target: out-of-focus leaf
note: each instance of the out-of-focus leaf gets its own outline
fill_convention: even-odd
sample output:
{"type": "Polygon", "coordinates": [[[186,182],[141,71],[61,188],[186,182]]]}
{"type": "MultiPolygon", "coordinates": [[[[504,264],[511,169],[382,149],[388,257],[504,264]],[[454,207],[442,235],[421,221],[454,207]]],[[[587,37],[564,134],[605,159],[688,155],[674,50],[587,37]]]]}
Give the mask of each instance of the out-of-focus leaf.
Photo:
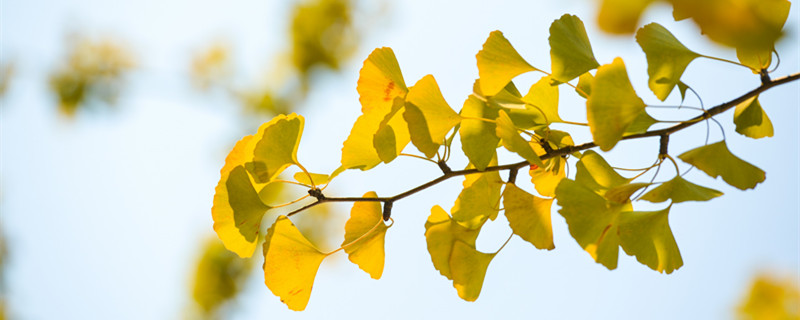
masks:
{"type": "Polygon", "coordinates": [[[656,203],[666,201],[671,199],[673,204],[687,201],[706,201],[721,196],[723,193],[719,191],[694,184],[684,179],[679,174],[669,181],[665,182],[643,195],[640,199],[656,203]]]}
{"type": "Polygon", "coordinates": [[[543,166],[543,163],[531,146],[530,143],[521,137],[513,123],[505,111],[500,110],[496,122],[496,134],[501,140],[504,147],[510,151],[516,153],[531,163],[539,166],[543,166]]]}
{"type": "Polygon", "coordinates": [[[558,86],[551,86],[552,77],[548,76],[542,78],[532,86],[527,94],[521,99],[526,103],[534,106],[537,111],[541,112],[546,120],[545,124],[562,121],[558,113],[559,95],[558,86]]]}
{"type": "Polygon", "coordinates": [[[395,105],[402,107],[408,90],[405,84],[398,62],[391,48],[376,48],[364,62],[363,66],[360,72],[357,89],[362,107],[362,114],[356,121],[347,140],[343,143],[341,164],[344,169],[358,168],[362,170],[368,170],[382,162],[388,162],[394,159],[410,141],[407,125],[395,105]]]}
{"type": "Polygon", "coordinates": [[[203,252],[195,270],[192,292],[192,297],[206,315],[212,315],[221,306],[239,293],[252,267],[252,260],[246,259],[241,259],[235,254],[227,250],[219,240],[214,239],[206,244],[203,248],[203,252]]]}
{"type": "Polygon", "coordinates": [[[525,61],[513,47],[500,31],[493,31],[476,56],[480,80],[480,85],[482,93],[487,96],[492,96],[496,94],[506,86],[514,77],[527,72],[538,70],[525,61]]]}
{"type": "Polygon", "coordinates": [[[430,159],[437,153],[439,147],[443,144],[448,132],[461,121],[461,118],[445,101],[433,76],[427,75],[417,82],[408,93],[403,116],[407,123],[412,143],[430,159]]]}
{"type": "Polygon", "coordinates": [[[638,30],[636,35],[636,39],[642,49],[645,53],[647,59],[649,80],[648,84],[650,88],[661,102],[665,100],[680,81],[681,76],[691,61],[700,56],[700,55],[688,49],[665,28],[657,23],[651,23],[638,30]]]}
{"type": "Polygon", "coordinates": [[[192,82],[199,90],[208,90],[215,86],[225,87],[233,74],[233,67],[230,58],[230,50],[228,46],[223,43],[215,43],[193,57],[191,64],[191,72],[192,82]]]}
{"type": "Polygon", "coordinates": [[[460,112],[463,118],[459,131],[462,149],[464,153],[477,170],[484,170],[489,164],[496,153],[496,149],[500,139],[495,135],[496,127],[494,123],[471,118],[494,119],[498,117],[498,110],[487,106],[484,102],[474,95],[470,95],[464,104],[460,112]]]}
{"type": "Polygon", "coordinates": [[[268,230],[263,248],[265,260],[263,266],[266,286],[288,306],[290,310],[300,311],[304,310],[308,302],[316,274],[321,263],[326,256],[307,240],[286,216],[281,215],[268,230]]]}
{"type": "Polygon", "coordinates": [[[474,248],[476,239],[480,230],[467,228],[461,225],[451,218],[439,205],[432,207],[430,215],[425,224],[426,231],[425,234],[428,250],[435,268],[444,276],[452,280],[453,276],[450,263],[455,241],[461,241],[474,248]]]}
{"type": "Polygon", "coordinates": [[[561,82],[567,82],[592,69],[598,68],[599,64],[594,57],[591,46],[582,21],[577,16],[566,14],[552,23],[549,30],[550,34],[549,40],[550,48],[552,77],[561,82]]]}
{"type": "Polygon", "coordinates": [[[669,274],[681,267],[683,263],[678,247],[668,223],[668,217],[670,206],[663,210],[648,212],[623,212],[619,218],[619,234],[620,244],[626,253],[636,257],[638,261],[656,271],[669,274]]]}
{"type": "Polygon", "coordinates": [[[316,67],[324,66],[333,69],[338,69],[342,61],[348,57],[354,50],[357,44],[357,34],[352,22],[352,3],[348,0],[312,0],[296,5],[292,13],[290,34],[292,43],[291,56],[293,64],[300,73],[304,82],[308,81],[311,71],[316,67]]]}
{"type": "Polygon", "coordinates": [[[754,188],[759,183],[765,181],[765,172],[757,167],[738,158],[730,152],[724,140],[719,142],[699,147],[691,150],[679,155],[680,159],[696,167],[710,176],[715,178],[721,176],[724,181],[730,185],[742,190],[754,188]]]}
{"type": "Polygon", "coordinates": [[[482,286],[489,264],[496,254],[496,253],[489,254],[478,251],[473,244],[469,244],[457,239],[453,245],[452,252],[450,256],[449,261],[451,267],[453,284],[461,298],[467,301],[476,301],[481,291],[482,286]]]}
{"type": "Polygon", "coordinates": [[[797,279],[792,277],[781,278],[773,274],[767,274],[766,273],[757,276],[752,282],[748,292],[737,308],[738,316],[741,319],[763,320],[764,319],[800,319],[800,307],[797,302],[800,301],[800,288],[798,288],[797,279]]]}
{"type": "MultiPolygon", "coordinates": [[[[374,279],[380,279],[384,268],[384,239],[388,227],[383,223],[381,202],[355,202],[352,208],[350,217],[345,226],[345,238],[342,244],[345,251],[348,255],[349,260],[357,265],[374,279]]],[[[367,198],[377,198],[376,192],[368,192],[362,197],[367,198]]]]}
{"type": "Polygon", "coordinates": [[[758,96],[754,96],[736,106],[734,113],[734,122],[736,125],[736,132],[751,138],[757,139],[765,137],[772,137],[774,134],[773,126],[770,120],[758,101],[758,96]]]}
{"type": "Polygon", "coordinates": [[[590,129],[595,143],[604,151],[611,150],[622,137],[626,130],[644,110],[645,104],[636,94],[629,80],[625,66],[621,58],[615,58],[613,63],[605,65],[599,67],[592,85],[592,93],[587,100],[587,116],[590,129]]]}
{"type": "Polygon", "coordinates": [[[503,205],[505,209],[505,215],[513,232],[539,249],[544,249],[551,250],[555,248],[553,241],[553,235],[551,219],[551,207],[553,199],[540,198],[530,194],[519,188],[512,183],[507,183],[503,198],[503,205]]]}
{"type": "Polygon", "coordinates": [[[601,29],[606,32],[618,34],[629,34],[634,32],[637,26],[642,13],[654,0],[602,0],[599,10],[598,17],[598,24],[601,29]]]}
{"type": "Polygon", "coordinates": [[[287,116],[285,115],[279,115],[261,126],[253,154],[253,162],[248,164],[248,169],[258,183],[265,183],[273,179],[280,173],[290,165],[298,163],[296,156],[304,126],[304,118],[293,113],[287,116]]]}

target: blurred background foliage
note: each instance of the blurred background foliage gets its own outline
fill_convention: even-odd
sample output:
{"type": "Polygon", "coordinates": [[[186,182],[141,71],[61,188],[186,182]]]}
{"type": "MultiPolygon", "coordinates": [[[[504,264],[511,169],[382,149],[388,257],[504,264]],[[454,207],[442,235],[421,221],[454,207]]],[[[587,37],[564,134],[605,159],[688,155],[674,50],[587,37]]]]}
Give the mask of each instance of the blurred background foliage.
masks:
{"type": "Polygon", "coordinates": [[[782,276],[777,272],[765,272],[755,276],[745,298],[741,303],[737,310],[739,319],[764,320],[781,320],[800,319],[800,291],[798,288],[796,275],[782,276]]]}

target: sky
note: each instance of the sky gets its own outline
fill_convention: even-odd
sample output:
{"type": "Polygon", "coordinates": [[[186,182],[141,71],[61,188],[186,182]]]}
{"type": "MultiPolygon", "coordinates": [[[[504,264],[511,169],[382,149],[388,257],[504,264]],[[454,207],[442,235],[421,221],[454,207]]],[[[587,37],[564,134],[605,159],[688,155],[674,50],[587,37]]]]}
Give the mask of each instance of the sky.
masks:
{"type": "MultiPolygon", "coordinates": [[[[182,319],[190,302],[189,288],[201,245],[214,236],[209,208],[225,155],[239,137],[250,133],[235,102],[222,95],[203,95],[191,87],[188,69],[192,53],[218,38],[230,42],[244,81],[257,80],[286,45],[285,21],[291,2],[150,0],[136,1],[0,1],[0,60],[14,62],[17,70],[8,92],[0,100],[0,226],[10,251],[5,276],[7,306],[14,319],[182,319]],[[127,43],[140,61],[114,109],[79,113],[73,119],[60,115],[46,79],[64,53],[66,34],[110,35],[127,43]]],[[[307,311],[291,312],[264,286],[263,275],[255,271],[242,296],[229,307],[229,318],[328,319],[488,318],[729,319],[754,275],[765,270],[800,278],[800,158],[800,87],[796,82],[769,90],[759,98],[775,128],[775,137],[755,140],[736,134],[731,111],[719,116],[731,152],[766,171],[768,179],[754,190],[740,191],[693,169],[685,178],[726,194],[710,202],[674,204],[669,220],[685,265],[670,276],[653,271],[621,252],[618,270],[610,271],[593,261],[569,235],[564,218],[553,211],[556,250],[541,251],[515,236],[489,266],[480,299],[472,303],[459,299],[450,282],[434,270],[425,246],[424,223],[435,203],[449,210],[460,190],[461,180],[452,179],[394,205],[394,223],[386,238],[386,266],[382,280],[374,281],[341,255],[322,263],[307,311]]],[[[385,13],[363,16],[367,28],[353,59],[338,73],[324,74],[297,112],[307,118],[298,159],[313,172],[330,172],[338,166],[341,146],[360,111],[355,87],[361,63],[375,47],[392,46],[408,84],[433,73],[448,103],[457,111],[470,92],[477,73],[475,55],[492,30],[501,30],[523,57],[535,66],[549,70],[548,28],[551,22],[567,12],[583,18],[596,56],[602,65],[622,56],[636,91],[648,104],[658,102],[646,85],[646,60],[632,37],[601,34],[594,25],[595,2],[574,0],[523,4],[512,2],[387,1],[385,13]]],[[[380,195],[394,195],[438,176],[438,167],[412,159],[402,159],[367,172],[345,172],[331,187],[332,196],[357,196],[374,189],[380,195]]],[[[691,64],[682,79],[701,95],[706,107],[720,104],[758,86],[760,80],[744,68],[700,58],[691,64]]],[[[642,21],[662,23],[688,47],[701,53],[735,60],[735,51],[709,43],[690,22],[674,22],[667,7],[658,5],[647,11],[642,21]]],[[[786,25],[787,37],[776,47],[782,59],[775,77],[800,71],[798,11],[793,7],[786,25]]],[[[625,167],[648,166],[657,154],[656,140],[623,143],[604,157],[625,167]]],[[[705,143],[706,126],[698,125],[672,136],[670,150],[674,156],[705,143]]],[[[478,250],[494,252],[509,234],[508,224],[501,217],[478,239],[478,250]]],[[[563,119],[585,121],[584,103],[575,93],[562,87],[560,112],[563,119]]],[[[666,119],[686,119],[691,112],[655,113],[666,119]]],[[[518,78],[522,89],[539,79],[532,74],[518,78]]],[[[708,141],[715,142],[723,137],[713,123],[708,141]]],[[[591,135],[578,129],[575,142],[589,141],[591,135]]],[[[452,168],[465,167],[465,159],[455,159],[452,168]]],[[[519,161],[504,152],[500,162],[519,161]]],[[[350,209],[340,206],[334,209],[344,217],[350,209]]],[[[674,95],[662,105],[679,104],[674,95]]]]}

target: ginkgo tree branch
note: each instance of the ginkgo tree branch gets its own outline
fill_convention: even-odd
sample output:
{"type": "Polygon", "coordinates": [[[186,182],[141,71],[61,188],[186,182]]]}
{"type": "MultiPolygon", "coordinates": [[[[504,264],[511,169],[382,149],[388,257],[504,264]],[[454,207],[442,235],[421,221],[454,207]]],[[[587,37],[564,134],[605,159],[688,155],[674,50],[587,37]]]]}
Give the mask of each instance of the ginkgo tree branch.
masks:
{"type": "MultiPolygon", "coordinates": [[[[402,199],[424,190],[444,181],[454,177],[480,173],[508,170],[510,171],[509,183],[514,183],[515,173],[520,169],[531,164],[527,161],[521,161],[516,163],[487,167],[483,170],[473,169],[451,171],[443,161],[437,163],[444,173],[436,178],[414,188],[390,197],[326,197],[319,188],[309,189],[309,195],[316,198],[315,202],[306,205],[287,214],[288,217],[320,204],[328,202],[384,202],[384,220],[388,220],[391,214],[391,209],[394,202],[402,199]]],[[[698,123],[722,113],[751,98],[774,87],[800,79],[800,73],[795,73],[787,76],[763,82],[760,86],[732,100],[709,109],[702,114],[673,126],[665,128],[622,137],[621,140],[630,140],[651,137],[661,137],[660,154],[666,153],[669,135],[687,128],[698,123]]],[[[597,147],[594,141],[582,144],[555,149],[545,148],[545,153],[540,156],[541,161],[597,147]]]]}

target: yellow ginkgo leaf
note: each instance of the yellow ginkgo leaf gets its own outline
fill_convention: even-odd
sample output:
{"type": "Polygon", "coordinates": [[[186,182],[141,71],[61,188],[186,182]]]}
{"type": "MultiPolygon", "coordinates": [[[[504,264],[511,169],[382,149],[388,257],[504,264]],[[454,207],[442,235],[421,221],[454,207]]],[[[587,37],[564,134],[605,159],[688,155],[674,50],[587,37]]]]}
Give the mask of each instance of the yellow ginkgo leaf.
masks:
{"type": "Polygon", "coordinates": [[[531,181],[534,185],[535,188],[540,195],[548,197],[554,197],[556,187],[562,179],[566,177],[566,161],[559,157],[549,159],[545,162],[549,166],[541,167],[532,164],[530,167],[529,173],[531,177],[531,181]],[[554,163],[556,165],[549,165],[550,163],[554,163]]]}
{"type": "Polygon", "coordinates": [[[496,94],[506,86],[514,77],[527,72],[538,70],[525,61],[513,47],[500,31],[493,31],[476,56],[482,94],[488,96],[492,96],[496,94]]]}
{"type": "Polygon", "coordinates": [[[584,98],[588,98],[591,94],[592,90],[592,85],[594,81],[594,77],[591,73],[587,72],[579,76],[578,83],[575,90],[580,96],[584,98]]]}
{"type": "Polygon", "coordinates": [[[213,227],[218,236],[228,250],[232,251],[243,258],[252,256],[257,245],[259,229],[263,215],[269,208],[260,199],[246,170],[243,165],[252,159],[255,138],[251,136],[246,136],[237,142],[226,158],[225,164],[221,170],[221,178],[215,189],[212,211],[212,216],[214,223],[213,227]]]}
{"type": "Polygon", "coordinates": [[[655,23],[651,23],[638,30],[636,36],[636,40],[644,52],[648,63],[649,86],[658,99],[664,101],[680,81],[681,76],[691,61],[700,56],[700,54],[693,52],[686,47],[665,28],[659,24],[655,23]]]}
{"type": "Polygon", "coordinates": [[[403,116],[407,123],[412,143],[430,159],[436,154],[438,149],[443,143],[448,132],[461,121],[460,117],[445,101],[433,76],[427,75],[418,81],[410,90],[406,99],[405,111],[403,116]]]}
{"type": "Polygon", "coordinates": [[[736,125],[736,132],[751,138],[757,139],[765,137],[772,137],[774,134],[773,126],[770,120],[758,101],[758,96],[753,97],[737,105],[734,112],[734,122],[736,125]]]}
{"type": "Polygon", "coordinates": [[[587,100],[587,118],[594,141],[603,151],[611,150],[623,136],[627,129],[636,119],[645,108],[644,102],[636,94],[629,80],[625,66],[621,58],[615,58],[611,64],[600,66],[592,84],[592,93],[587,100]]]}
{"type": "Polygon", "coordinates": [[[639,19],[642,13],[654,0],[602,0],[599,10],[597,22],[600,28],[606,32],[618,34],[628,34],[633,33],[638,25],[639,19]]]}
{"type": "Polygon", "coordinates": [[[431,214],[426,222],[425,226],[426,230],[425,235],[428,249],[433,265],[441,274],[449,279],[453,279],[452,276],[450,260],[455,241],[461,241],[474,247],[480,229],[468,229],[455,221],[439,206],[437,205],[431,208],[431,214]]]}
{"type": "Polygon", "coordinates": [[[562,82],[567,82],[599,66],[593,54],[591,46],[583,23],[577,16],[565,14],[551,24],[549,31],[550,33],[549,39],[550,48],[552,77],[556,80],[562,82]]]}
{"type": "MultiPolygon", "coordinates": [[[[504,183],[497,171],[491,171],[482,173],[467,175],[463,183],[463,189],[456,200],[454,205],[451,210],[453,219],[463,226],[472,229],[477,229],[488,219],[495,219],[498,213],[498,207],[500,200],[502,187],[504,183]]],[[[497,161],[495,157],[490,163],[490,165],[496,165],[497,161]]],[[[471,165],[466,169],[472,169],[471,165]]]]}
{"type": "Polygon", "coordinates": [[[671,273],[682,266],[683,262],[678,247],[668,223],[668,217],[670,206],[663,210],[650,212],[624,212],[620,214],[619,231],[620,244],[628,255],[636,256],[638,261],[659,272],[671,273]]]}
{"type": "Polygon", "coordinates": [[[604,194],[605,198],[616,203],[623,204],[631,201],[630,197],[636,192],[641,189],[647,187],[651,185],[651,183],[638,182],[636,183],[631,183],[619,185],[609,189],[604,194]]]}
{"type": "Polygon", "coordinates": [[[357,168],[363,170],[370,169],[383,161],[387,162],[393,159],[392,154],[397,155],[409,142],[407,127],[397,110],[393,113],[393,106],[398,105],[403,107],[405,95],[409,91],[405,84],[396,58],[391,48],[378,48],[373,51],[365,61],[359,75],[357,89],[362,107],[362,114],[356,121],[347,140],[343,143],[341,164],[344,169],[357,168]],[[375,145],[376,133],[379,147],[383,150],[379,154],[375,145]],[[388,152],[389,148],[394,148],[394,152],[388,152]],[[382,123],[385,127],[379,132],[382,123]],[[391,129],[391,133],[385,131],[391,129]]]}
{"type": "Polygon", "coordinates": [[[541,160],[534,150],[530,143],[520,136],[515,125],[505,111],[500,110],[496,122],[496,134],[501,140],[504,147],[510,151],[518,154],[532,164],[543,166],[543,164],[541,160]]]}
{"type": "Polygon", "coordinates": [[[553,241],[553,235],[551,219],[551,207],[553,199],[540,198],[526,192],[512,183],[508,183],[504,192],[503,201],[503,205],[505,209],[505,215],[514,234],[531,243],[537,248],[551,250],[555,248],[553,241]]]}
{"type": "Polygon", "coordinates": [[[296,172],[293,176],[296,182],[302,183],[308,185],[320,185],[328,183],[329,179],[330,179],[329,175],[312,173],[307,174],[304,172],[296,172]],[[313,179],[313,182],[309,179],[313,179]],[[310,178],[309,177],[310,174],[310,178]]]}
{"type": "Polygon", "coordinates": [[[280,215],[268,231],[263,248],[265,260],[263,266],[266,286],[288,306],[290,310],[300,311],[304,310],[309,300],[315,277],[321,263],[326,256],[307,240],[286,216],[280,215]]]}
{"type": "Polygon", "coordinates": [[[671,199],[673,204],[687,201],[706,201],[721,196],[723,193],[719,191],[697,185],[688,181],[678,175],[669,181],[665,182],[643,195],[640,199],[652,202],[663,202],[671,199]]]}
{"type": "Polygon", "coordinates": [[[555,86],[551,85],[552,79],[549,75],[541,78],[539,81],[532,85],[529,92],[521,99],[526,103],[532,106],[538,111],[540,112],[545,120],[545,124],[562,121],[558,113],[559,95],[559,86],[555,86]]]}
{"type": "MultiPolygon", "coordinates": [[[[345,225],[345,238],[342,246],[347,254],[350,261],[357,265],[374,279],[380,279],[384,268],[384,261],[385,257],[384,244],[385,235],[388,228],[383,222],[382,213],[381,202],[373,201],[366,202],[355,202],[351,210],[350,218],[345,225]]],[[[377,198],[376,192],[367,192],[362,198],[377,198]]]]}
{"type": "Polygon", "coordinates": [[[725,141],[723,140],[719,142],[699,147],[686,152],[678,156],[682,160],[696,167],[710,176],[715,178],[721,176],[724,181],[730,185],[742,190],[754,188],[759,183],[765,181],[765,172],[757,167],[737,157],[730,152],[725,141]]]}
{"type": "Polygon", "coordinates": [[[462,150],[472,164],[479,170],[484,170],[495,156],[497,147],[500,139],[495,135],[496,127],[494,123],[481,120],[476,118],[487,119],[496,119],[499,111],[495,108],[491,108],[479,98],[471,94],[460,111],[463,118],[459,131],[461,142],[462,150]]]}
{"type": "Polygon", "coordinates": [[[278,115],[270,121],[262,125],[256,138],[258,140],[253,151],[253,161],[248,169],[258,183],[265,183],[270,181],[290,165],[298,163],[296,156],[304,126],[304,118],[293,113],[287,116],[285,115],[278,115]]]}
{"type": "Polygon", "coordinates": [[[479,297],[487,270],[491,260],[495,257],[496,253],[489,254],[478,251],[473,244],[469,244],[462,241],[458,240],[454,242],[449,261],[451,267],[453,284],[458,293],[459,297],[467,301],[474,301],[479,297]]]}

